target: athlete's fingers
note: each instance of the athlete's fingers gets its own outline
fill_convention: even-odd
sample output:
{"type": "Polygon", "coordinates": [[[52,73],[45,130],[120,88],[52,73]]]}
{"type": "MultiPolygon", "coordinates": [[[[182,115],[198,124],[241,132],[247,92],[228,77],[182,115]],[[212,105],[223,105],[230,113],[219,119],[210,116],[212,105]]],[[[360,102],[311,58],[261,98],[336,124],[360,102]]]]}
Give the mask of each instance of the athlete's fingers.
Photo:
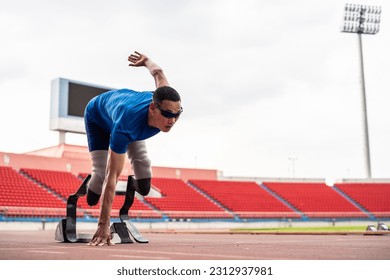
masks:
{"type": "Polygon", "coordinates": [[[111,240],[112,239],[108,238],[107,243],[109,246],[114,246],[115,244],[116,243],[111,242],[111,240]]]}
{"type": "Polygon", "coordinates": [[[95,246],[93,245],[96,239],[96,237],[94,236],[89,243],[85,244],[88,246],[95,246]]]}
{"type": "Polygon", "coordinates": [[[91,245],[93,246],[97,246],[98,245],[102,242],[102,238],[101,237],[97,237],[92,243],[91,245]]]}

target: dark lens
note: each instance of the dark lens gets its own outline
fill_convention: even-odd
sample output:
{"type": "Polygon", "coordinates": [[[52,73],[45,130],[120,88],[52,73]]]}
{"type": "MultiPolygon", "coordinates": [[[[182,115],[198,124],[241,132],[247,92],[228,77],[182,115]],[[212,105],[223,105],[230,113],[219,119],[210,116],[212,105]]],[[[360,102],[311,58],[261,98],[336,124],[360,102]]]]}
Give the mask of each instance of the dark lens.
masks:
{"type": "Polygon", "coordinates": [[[183,110],[183,108],[180,108],[180,111],[177,113],[173,113],[169,111],[163,110],[161,108],[157,103],[155,103],[157,108],[160,110],[162,116],[169,119],[174,118],[178,119],[177,118],[179,117],[183,110]]]}
{"type": "Polygon", "coordinates": [[[178,113],[172,113],[168,111],[165,111],[161,110],[161,114],[166,118],[170,119],[171,118],[178,118],[180,116],[180,112],[178,113]]]}

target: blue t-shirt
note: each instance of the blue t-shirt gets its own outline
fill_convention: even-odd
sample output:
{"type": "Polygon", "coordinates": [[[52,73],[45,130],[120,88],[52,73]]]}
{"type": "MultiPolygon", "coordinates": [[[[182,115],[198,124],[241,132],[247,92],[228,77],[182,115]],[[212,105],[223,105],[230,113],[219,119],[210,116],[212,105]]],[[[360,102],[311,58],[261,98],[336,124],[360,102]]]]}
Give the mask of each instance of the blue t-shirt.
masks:
{"type": "Polygon", "coordinates": [[[89,121],[93,121],[107,133],[110,134],[110,147],[113,152],[121,154],[125,153],[128,145],[133,142],[147,139],[155,135],[161,131],[157,128],[148,125],[148,109],[153,97],[153,92],[148,91],[144,92],[139,92],[128,89],[119,89],[110,91],[99,95],[93,98],[88,104],[86,110],[86,115],[88,115],[89,121]]]}

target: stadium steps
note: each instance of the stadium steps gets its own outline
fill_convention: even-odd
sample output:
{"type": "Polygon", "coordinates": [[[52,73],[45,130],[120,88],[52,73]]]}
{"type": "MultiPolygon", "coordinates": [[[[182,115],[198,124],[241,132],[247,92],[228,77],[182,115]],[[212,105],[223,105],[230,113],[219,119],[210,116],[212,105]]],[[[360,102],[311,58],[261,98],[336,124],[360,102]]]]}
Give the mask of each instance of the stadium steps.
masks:
{"type": "Polygon", "coordinates": [[[336,192],[347,200],[356,207],[366,214],[371,219],[375,219],[375,216],[366,209],[356,201],[354,200],[345,193],[340,189],[338,188],[336,184],[333,187],[333,188],[336,192]]]}
{"type": "Polygon", "coordinates": [[[55,191],[48,186],[44,184],[27,173],[22,169],[20,171],[19,169],[19,174],[20,174],[27,179],[53,195],[60,199],[66,203],[67,199],[68,198],[65,198],[60,194],[55,191]]]}
{"type": "Polygon", "coordinates": [[[307,220],[308,218],[305,214],[298,209],[292,205],[282,197],[278,195],[278,194],[274,192],[270,189],[264,184],[262,183],[263,184],[259,184],[259,188],[260,187],[278,200],[289,208],[293,211],[300,215],[303,220],[307,220]]]}
{"type": "MultiPolygon", "coordinates": [[[[57,191],[56,188],[53,187],[44,183],[44,182],[40,181],[39,178],[35,178],[32,172],[36,171],[38,169],[27,169],[23,168],[18,172],[23,176],[39,186],[44,189],[51,194],[61,200],[66,204],[67,202],[68,196],[65,196],[57,191]]],[[[77,207],[78,217],[86,217],[89,215],[88,214],[87,210],[83,208],[78,205],[77,207]],[[79,214],[82,213],[82,215],[79,214]]],[[[48,174],[49,173],[54,171],[47,170],[48,174]]],[[[80,185],[82,183],[81,179],[80,181],[80,185]]],[[[66,205],[65,208],[66,210],[66,205]]]]}
{"type": "Polygon", "coordinates": [[[263,182],[267,187],[281,196],[296,208],[297,208],[306,215],[309,219],[326,218],[368,218],[368,215],[357,207],[334,190],[322,183],[304,182],[263,182]]]}
{"type": "Polygon", "coordinates": [[[62,214],[59,210],[63,210],[66,204],[60,199],[52,194],[35,182],[24,176],[16,170],[10,167],[6,167],[0,166],[0,188],[2,192],[0,194],[0,207],[2,210],[2,214],[6,217],[15,218],[19,218],[42,217],[46,215],[46,217],[55,217],[62,214]]]}
{"type": "Polygon", "coordinates": [[[364,183],[354,182],[350,183],[348,182],[342,183],[337,183],[337,188],[343,192],[362,207],[368,211],[373,217],[378,218],[390,218],[390,183],[364,183]]]}
{"type": "Polygon", "coordinates": [[[209,195],[207,193],[200,189],[194,184],[189,181],[188,180],[187,185],[188,185],[196,191],[200,193],[200,194],[204,196],[209,200],[211,201],[227,212],[232,215],[234,220],[241,220],[239,216],[230,209],[226,207],[222,204],[209,195]]]}
{"type": "Polygon", "coordinates": [[[298,214],[289,208],[264,190],[254,181],[233,181],[229,180],[225,181],[201,180],[191,180],[192,183],[229,209],[236,215],[245,220],[250,219],[298,218],[302,218],[298,214]]]}
{"type": "Polygon", "coordinates": [[[196,190],[192,188],[181,179],[173,178],[152,178],[152,184],[162,195],[162,197],[145,197],[145,200],[148,201],[167,215],[171,219],[209,219],[211,218],[232,219],[232,215],[200,193],[196,190]]]}

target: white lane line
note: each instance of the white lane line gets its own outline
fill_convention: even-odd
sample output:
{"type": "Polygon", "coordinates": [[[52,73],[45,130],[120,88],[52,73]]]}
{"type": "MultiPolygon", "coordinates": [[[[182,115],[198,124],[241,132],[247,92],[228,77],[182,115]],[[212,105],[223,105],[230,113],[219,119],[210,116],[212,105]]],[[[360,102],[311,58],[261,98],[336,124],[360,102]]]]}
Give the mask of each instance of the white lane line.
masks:
{"type": "MultiPolygon", "coordinates": [[[[188,252],[180,252],[160,251],[156,251],[150,250],[152,251],[142,250],[131,250],[131,252],[136,253],[157,254],[170,256],[171,255],[184,256],[188,256],[192,257],[196,256],[201,257],[209,257],[218,258],[225,259],[223,258],[242,259],[257,259],[257,257],[251,257],[240,255],[217,254],[200,253],[188,252]]],[[[114,250],[119,252],[122,251],[126,251],[124,250],[114,250]]]]}
{"type": "Polygon", "coordinates": [[[38,253],[53,254],[64,254],[64,252],[53,251],[49,251],[35,250],[26,251],[29,253],[38,253]]]}
{"type": "Polygon", "coordinates": [[[110,257],[126,258],[133,259],[148,259],[146,260],[150,259],[163,260],[169,260],[169,258],[157,257],[144,256],[136,255],[117,255],[113,254],[115,255],[110,255],[110,257]]]}

